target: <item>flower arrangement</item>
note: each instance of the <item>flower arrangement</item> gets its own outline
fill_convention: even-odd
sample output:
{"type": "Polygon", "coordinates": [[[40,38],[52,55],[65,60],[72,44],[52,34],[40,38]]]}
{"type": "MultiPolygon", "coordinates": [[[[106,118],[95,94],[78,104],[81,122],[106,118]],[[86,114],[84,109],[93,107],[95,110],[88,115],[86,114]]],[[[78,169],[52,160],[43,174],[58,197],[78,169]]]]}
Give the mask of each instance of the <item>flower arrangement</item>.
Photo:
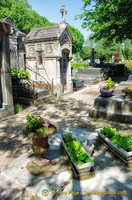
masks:
{"type": "Polygon", "coordinates": [[[41,116],[27,115],[26,118],[27,122],[26,123],[26,127],[25,127],[27,131],[31,132],[42,133],[46,132],[48,129],[50,125],[50,121],[48,120],[46,120],[42,117],[41,116]]]}

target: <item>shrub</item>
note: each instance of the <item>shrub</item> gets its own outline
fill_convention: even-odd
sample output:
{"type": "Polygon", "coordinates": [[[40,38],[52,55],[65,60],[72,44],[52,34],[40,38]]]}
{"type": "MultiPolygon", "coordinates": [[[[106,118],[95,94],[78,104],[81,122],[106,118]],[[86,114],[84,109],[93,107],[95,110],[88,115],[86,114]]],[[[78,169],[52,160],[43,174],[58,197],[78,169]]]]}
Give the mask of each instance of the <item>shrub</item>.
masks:
{"type": "Polygon", "coordinates": [[[71,63],[71,66],[73,69],[81,67],[87,67],[88,65],[88,63],[71,63]]]}

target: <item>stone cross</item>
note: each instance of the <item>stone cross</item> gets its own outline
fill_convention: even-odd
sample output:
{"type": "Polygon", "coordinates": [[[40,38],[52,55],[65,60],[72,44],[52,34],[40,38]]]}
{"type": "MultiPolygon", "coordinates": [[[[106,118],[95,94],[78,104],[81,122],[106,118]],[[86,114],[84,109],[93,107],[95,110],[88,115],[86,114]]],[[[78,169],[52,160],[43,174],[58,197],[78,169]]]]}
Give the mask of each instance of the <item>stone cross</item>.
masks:
{"type": "Polygon", "coordinates": [[[94,52],[94,48],[92,48],[91,57],[91,63],[94,63],[94,56],[96,52],[95,50],[94,52]]]}
{"type": "Polygon", "coordinates": [[[63,5],[61,9],[60,10],[61,14],[62,12],[62,23],[65,23],[66,21],[66,17],[67,11],[65,10],[65,6],[63,5]]]}

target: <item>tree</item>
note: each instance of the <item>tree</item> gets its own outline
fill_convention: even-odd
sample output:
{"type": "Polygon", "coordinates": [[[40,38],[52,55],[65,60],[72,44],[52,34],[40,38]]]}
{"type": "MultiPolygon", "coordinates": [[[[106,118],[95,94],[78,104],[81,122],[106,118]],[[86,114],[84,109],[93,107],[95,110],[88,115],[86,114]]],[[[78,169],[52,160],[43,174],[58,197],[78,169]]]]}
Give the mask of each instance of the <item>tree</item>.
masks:
{"type": "Polygon", "coordinates": [[[0,3],[0,19],[2,19],[6,17],[10,17],[13,20],[16,27],[17,28],[22,31],[26,33],[28,33],[32,27],[33,28],[42,27],[51,25],[54,23],[50,23],[46,18],[39,15],[39,14],[32,10],[30,5],[27,0],[1,0],[0,3]]]}
{"type": "Polygon", "coordinates": [[[124,58],[128,60],[132,60],[132,40],[128,40],[128,39],[124,41],[122,51],[124,58]]]}
{"type": "Polygon", "coordinates": [[[80,52],[80,55],[83,60],[90,59],[91,57],[91,47],[87,46],[86,46],[82,47],[82,48],[80,52]]]}
{"type": "Polygon", "coordinates": [[[84,1],[83,12],[79,17],[83,20],[82,27],[90,29],[95,34],[91,37],[97,39],[95,40],[99,40],[102,38],[106,38],[108,42],[114,39],[117,41],[122,41],[126,39],[126,38],[131,39],[132,39],[132,34],[131,30],[132,24],[132,0],[82,0],[84,1]],[[91,5],[93,7],[88,7],[91,5]]]}
{"type": "Polygon", "coordinates": [[[82,49],[84,42],[84,37],[78,29],[74,28],[75,27],[68,25],[70,26],[68,26],[71,33],[73,37],[72,50],[72,51],[74,54],[80,52],[81,48],[82,49]]]}

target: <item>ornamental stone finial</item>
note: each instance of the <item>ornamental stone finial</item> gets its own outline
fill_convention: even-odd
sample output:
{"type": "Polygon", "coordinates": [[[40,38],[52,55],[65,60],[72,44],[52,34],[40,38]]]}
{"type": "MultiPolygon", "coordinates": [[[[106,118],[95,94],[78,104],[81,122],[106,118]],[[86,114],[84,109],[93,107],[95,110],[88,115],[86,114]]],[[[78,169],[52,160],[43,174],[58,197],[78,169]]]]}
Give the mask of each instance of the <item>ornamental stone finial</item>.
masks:
{"type": "Polygon", "coordinates": [[[65,10],[65,6],[63,5],[61,9],[60,10],[61,14],[62,12],[62,23],[66,23],[66,17],[67,11],[65,10]]]}

